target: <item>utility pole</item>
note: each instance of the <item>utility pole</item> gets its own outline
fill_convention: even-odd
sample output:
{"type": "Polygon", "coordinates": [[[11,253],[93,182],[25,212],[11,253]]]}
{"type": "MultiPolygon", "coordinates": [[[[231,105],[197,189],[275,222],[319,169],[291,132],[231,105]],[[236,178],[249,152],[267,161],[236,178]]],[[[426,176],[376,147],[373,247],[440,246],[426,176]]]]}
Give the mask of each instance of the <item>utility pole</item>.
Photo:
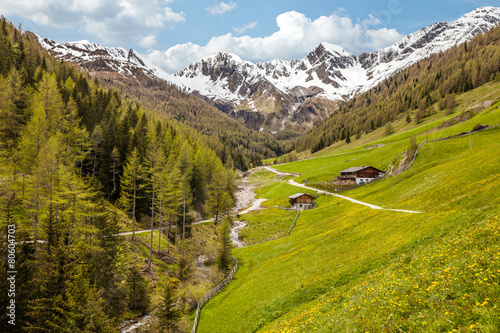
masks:
{"type": "Polygon", "coordinates": [[[383,159],[382,150],[381,152],[381,168],[382,170],[383,163],[383,159]]]}
{"type": "Polygon", "coordinates": [[[469,130],[469,136],[470,150],[471,154],[472,152],[472,148],[471,137],[471,133],[469,130]]]}
{"type": "Polygon", "coordinates": [[[427,135],[426,144],[428,144],[428,125],[427,128],[427,135]]]}

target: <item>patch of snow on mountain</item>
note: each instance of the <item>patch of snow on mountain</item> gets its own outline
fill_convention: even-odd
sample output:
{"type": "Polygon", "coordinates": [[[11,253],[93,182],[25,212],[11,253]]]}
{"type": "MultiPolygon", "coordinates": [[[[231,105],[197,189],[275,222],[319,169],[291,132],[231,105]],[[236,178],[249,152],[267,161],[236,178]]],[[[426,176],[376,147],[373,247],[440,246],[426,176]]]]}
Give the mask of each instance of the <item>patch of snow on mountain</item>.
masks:
{"type": "Polygon", "coordinates": [[[270,101],[280,99],[291,109],[294,104],[313,96],[317,96],[334,100],[348,100],[356,94],[370,89],[397,72],[432,54],[445,51],[454,46],[470,40],[477,35],[485,32],[500,23],[500,8],[492,7],[481,7],[465,15],[453,22],[439,22],[424,28],[405,37],[393,45],[380,50],[355,56],[349,53],[339,46],[323,42],[302,59],[287,61],[277,59],[256,64],[243,60],[235,54],[221,52],[205,57],[172,75],[168,74],[133,50],[128,51],[119,47],[107,47],[85,40],[60,44],[45,38],[37,36],[42,47],[52,52],[62,59],[80,63],[103,59],[107,61],[107,65],[125,75],[133,75],[135,69],[140,69],[149,74],[173,83],[190,92],[196,91],[212,100],[229,102],[235,105],[245,102],[252,109],[257,109],[253,101],[264,98],[270,101]]]}

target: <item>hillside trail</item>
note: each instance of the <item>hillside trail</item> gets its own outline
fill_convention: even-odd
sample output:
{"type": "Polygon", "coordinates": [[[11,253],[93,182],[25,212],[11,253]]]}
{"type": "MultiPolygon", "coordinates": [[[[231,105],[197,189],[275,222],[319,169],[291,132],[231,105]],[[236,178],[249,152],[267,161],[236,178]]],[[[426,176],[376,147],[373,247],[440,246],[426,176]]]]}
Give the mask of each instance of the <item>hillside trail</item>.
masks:
{"type": "MultiPolygon", "coordinates": [[[[406,213],[415,214],[419,214],[424,212],[417,211],[397,209],[393,209],[385,208],[375,205],[358,200],[349,197],[326,191],[313,188],[296,182],[292,179],[288,180],[288,182],[290,185],[307,189],[323,194],[330,195],[337,197],[341,199],[350,201],[350,202],[366,206],[373,209],[402,212],[406,213]]],[[[294,173],[288,173],[282,172],[266,165],[265,169],[269,171],[273,172],[279,175],[298,176],[294,173]]]]}

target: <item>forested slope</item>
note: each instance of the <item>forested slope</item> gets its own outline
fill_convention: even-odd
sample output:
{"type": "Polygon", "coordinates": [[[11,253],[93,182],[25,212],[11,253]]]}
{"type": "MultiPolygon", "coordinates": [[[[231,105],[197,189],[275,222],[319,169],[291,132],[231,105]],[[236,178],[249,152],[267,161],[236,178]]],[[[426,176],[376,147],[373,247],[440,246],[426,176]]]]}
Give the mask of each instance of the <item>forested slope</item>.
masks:
{"type": "Polygon", "coordinates": [[[296,141],[296,151],[302,151],[310,149],[313,153],[341,140],[350,141],[383,126],[387,126],[389,134],[391,122],[401,118],[418,123],[424,118],[434,114],[438,108],[446,113],[451,114],[455,105],[455,95],[478,87],[489,81],[500,81],[500,28],[494,28],[485,34],[478,36],[471,41],[455,47],[444,53],[435,54],[400,72],[369,91],[349,101],[330,117],[309,131],[302,137],[296,141]]]}
{"type": "MultiPolygon", "coordinates": [[[[2,18],[0,29],[0,248],[1,291],[9,290],[6,271],[17,271],[14,296],[0,297],[0,331],[103,332],[117,331],[119,323],[126,312],[144,312],[148,307],[150,297],[146,281],[141,273],[142,259],[126,252],[129,246],[122,237],[114,237],[121,229],[133,227],[123,213],[127,213],[137,229],[137,217],[144,215],[156,227],[163,216],[163,225],[180,225],[183,220],[183,196],[186,201],[186,223],[200,215],[225,213],[231,207],[234,188],[233,164],[230,157],[225,158],[226,167],[207,143],[207,137],[192,129],[177,122],[155,117],[135,103],[127,100],[115,90],[103,88],[97,80],[93,82],[82,72],[48,55],[39,45],[2,18]],[[7,305],[15,301],[15,326],[8,324],[7,305]]],[[[178,242],[181,236],[177,232],[172,241],[178,242]]]]}
{"type": "Polygon", "coordinates": [[[152,117],[160,119],[168,119],[194,129],[208,138],[207,142],[211,149],[215,151],[225,164],[230,155],[236,169],[245,170],[261,164],[263,159],[279,156],[289,150],[291,144],[286,145],[279,141],[272,135],[264,131],[258,132],[247,127],[210,104],[199,96],[183,92],[180,88],[163,80],[151,77],[142,73],[135,73],[136,78],[124,77],[118,74],[109,72],[109,70],[99,71],[99,67],[94,68],[85,68],[92,75],[100,78],[103,85],[112,89],[117,89],[123,95],[137,101],[149,110],[152,117]]]}

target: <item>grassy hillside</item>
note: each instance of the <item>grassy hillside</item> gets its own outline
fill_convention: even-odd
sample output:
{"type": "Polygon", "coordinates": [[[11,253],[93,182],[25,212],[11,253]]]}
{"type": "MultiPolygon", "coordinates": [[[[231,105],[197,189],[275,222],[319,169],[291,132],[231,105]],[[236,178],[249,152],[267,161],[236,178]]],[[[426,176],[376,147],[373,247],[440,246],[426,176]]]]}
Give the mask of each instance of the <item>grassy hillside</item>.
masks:
{"type": "Polygon", "coordinates": [[[387,135],[385,127],[381,127],[367,133],[363,133],[359,139],[351,136],[351,142],[339,141],[323,149],[312,154],[310,150],[303,151],[299,153],[294,151],[275,159],[270,159],[264,160],[264,164],[282,163],[314,157],[326,156],[336,153],[341,153],[355,149],[372,147],[379,144],[386,144],[414,136],[416,136],[418,141],[426,140],[427,131],[429,131],[429,138],[430,140],[440,137],[444,137],[464,131],[468,131],[477,123],[483,121],[488,124],[497,124],[498,114],[493,114],[486,118],[476,116],[483,115],[498,109],[487,105],[498,102],[500,89],[500,82],[490,82],[479,87],[456,96],[456,104],[451,114],[446,110],[439,110],[437,102],[430,107],[436,111],[431,115],[422,119],[418,124],[413,121],[408,123],[403,117],[392,122],[392,130],[391,134],[387,135]],[[443,128],[444,123],[469,112],[472,117],[464,123],[458,123],[457,125],[443,128]]]}
{"type": "Polygon", "coordinates": [[[452,115],[436,114],[420,125],[402,123],[401,126],[396,126],[393,134],[389,136],[383,134],[383,128],[372,133],[365,139],[352,142],[348,145],[343,142],[327,148],[303,160],[273,167],[286,172],[298,172],[302,174],[299,180],[306,179],[310,181],[326,181],[339,175],[339,171],[346,169],[352,166],[369,165],[386,170],[395,156],[409,147],[409,140],[413,135],[419,143],[427,140],[427,130],[429,131],[428,139],[433,140],[448,137],[463,132],[470,131],[477,124],[486,124],[492,126],[500,124],[500,103],[494,102],[487,108],[478,109],[473,117],[449,127],[442,127],[443,123],[459,117],[465,112],[472,109],[473,105],[481,104],[487,101],[494,101],[500,90],[500,84],[491,84],[462,95],[458,98],[460,103],[456,111],[452,115]]]}
{"type": "Polygon", "coordinates": [[[384,128],[384,132],[390,133],[395,125],[414,122],[418,124],[440,110],[447,114],[453,112],[456,106],[456,95],[482,86],[488,83],[500,82],[500,43],[500,28],[495,28],[482,35],[478,36],[469,42],[452,48],[445,52],[432,55],[390,77],[382,83],[361,95],[351,99],[334,114],[297,140],[295,145],[296,151],[302,151],[310,149],[315,152],[337,142],[359,140],[364,133],[368,133],[380,128],[384,128]]]}
{"type": "MultiPolygon", "coordinates": [[[[498,239],[500,204],[498,189],[500,157],[500,129],[472,134],[473,149],[471,153],[467,137],[431,143],[423,146],[413,167],[402,174],[343,194],[386,208],[421,210],[423,215],[372,209],[330,196],[322,195],[317,198],[318,209],[302,212],[290,237],[233,251],[241,264],[235,278],[224,291],[206,305],[202,312],[199,332],[249,332],[374,331],[468,331],[495,332],[500,329],[498,304],[500,292],[499,251],[498,239]]],[[[386,162],[408,147],[408,135],[400,134],[399,140],[377,149],[354,149],[346,154],[329,156],[277,166],[281,170],[303,173],[299,179],[325,180],[344,168],[361,164],[379,166],[381,154],[386,162]]],[[[279,204],[291,192],[303,192],[299,189],[290,189],[280,179],[261,188],[261,195],[279,204]]],[[[470,121],[453,127],[457,133],[491,117],[490,123],[500,123],[496,105],[470,121]]],[[[272,222],[274,213],[263,211],[259,223],[272,222]]],[[[449,135],[447,129],[442,135],[449,135]]]]}

